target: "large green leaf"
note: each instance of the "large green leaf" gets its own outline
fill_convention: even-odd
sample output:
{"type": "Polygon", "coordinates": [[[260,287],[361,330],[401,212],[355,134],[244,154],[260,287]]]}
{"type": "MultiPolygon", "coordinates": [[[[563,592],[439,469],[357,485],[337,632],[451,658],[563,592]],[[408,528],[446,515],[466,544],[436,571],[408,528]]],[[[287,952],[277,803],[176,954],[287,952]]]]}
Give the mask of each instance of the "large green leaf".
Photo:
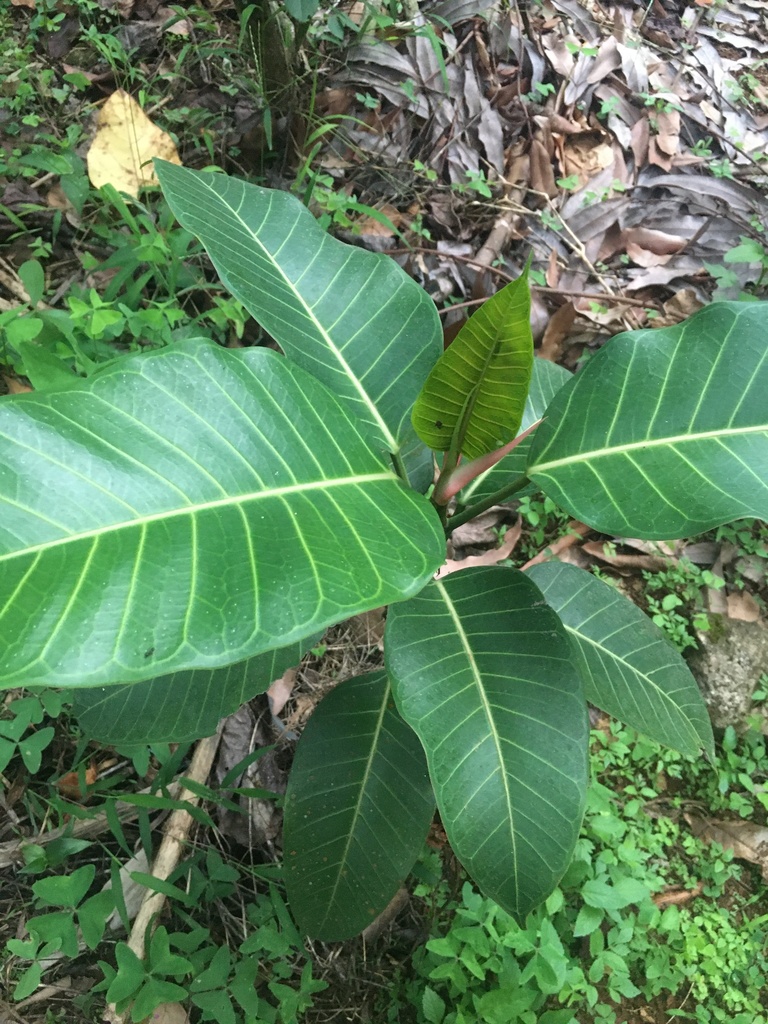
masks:
{"type": "Polygon", "coordinates": [[[451,446],[458,424],[465,423],[459,450],[469,460],[497,449],[515,437],[521,423],[532,370],[533,344],[530,322],[530,295],[526,269],[522,275],[484,303],[464,325],[455,339],[431,370],[413,408],[412,420],[418,436],[435,451],[447,451],[451,446]]]}
{"type": "Polygon", "coordinates": [[[696,682],[686,664],[658,627],[638,608],[615,589],[584,570],[568,564],[552,562],[533,566],[527,573],[541,590],[547,602],[564,624],[578,653],[587,699],[603,710],[667,746],[697,757],[703,747],[714,758],[712,729],[707,711],[696,682]]]}
{"type": "Polygon", "coordinates": [[[394,453],[414,443],[409,414],[423,381],[440,353],[442,334],[434,302],[391,258],[339,242],[322,230],[310,213],[294,196],[219,174],[197,172],[157,160],[156,169],[166,197],[178,220],[202,241],[222,281],[297,364],[318,378],[351,407],[354,416],[375,428],[383,447],[394,453]]]}
{"type": "Polygon", "coordinates": [[[244,703],[265,690],[290,667],[297,664],[313,640],[320,638],[318,633],[315,638],[261,654],[242,662],[216,669],[181,671],[141,682],[104,687],[78,688],[74,691],[72,709],[85,735],[105,743],[122,744],[139,744],[195,740],[213,733],[221,719],[237,710],[244,703]]]}
{"type": "Polygon", "coordinates": [[[607,343],[554,399],[532,445],[528,469],[530,479],[573,515],[604,533],[660,539],[693,535],[743,516],[768,517],[768,303],[734,303],[712,303],[680,326],[621,334],[607,343]]]}
{"type": "Polygon", "coordinates": [[[568,865],[580,826],[587,783],[588,722],[582,684],[564,628],[529,577],[509,567],[470,568],[429,584],[419,595],[390,609],[385,639],[387,664],[397,705],[425,748],[442,821],[455,852],[484,892],[513,914],[523,916],[548,895],[568,865]]]}
{"type": "Polygon", "coordinates": [[[424,754],[417,738],[396,712],[385,672],[375,672],[343,682],[322,700],[309,720],[299,743],[286,796],[284,829],[285,879],[291,907],[301,928],[314,937],[329,941],[343,940],[360,932],[384,909],[411,868],[423,845],[435,806],[424,754]]]}
{"type": "Polygon", "coordinates": [[[415,593],[443,561],[444,544],[438,518],[425,499],[404,487],[382,455],[376,454],[342,405],[320,383],[276,353],[265,349],[226,350],[198,339],[157,353],[123,359],[104,373],[67,392],[16,396],[0,400],[0,684],[100,685],[137,681],[182,669],[219,667],[297,641],[341,618],[415,593]]]}
{"type": "MultiPolygon", "coordinates": [[[[484,500],[516,478],[525,474],[533,435],[530,435],[493,467],[479,476],[461,491],[459,498],[461,504],[465,506],[484,500]]],[[[520,428],[522,433],[543,417],[548,406],[556,394],[572,376],[564,367],[542,358],[534,358],[531,382],[520,428]]]]}

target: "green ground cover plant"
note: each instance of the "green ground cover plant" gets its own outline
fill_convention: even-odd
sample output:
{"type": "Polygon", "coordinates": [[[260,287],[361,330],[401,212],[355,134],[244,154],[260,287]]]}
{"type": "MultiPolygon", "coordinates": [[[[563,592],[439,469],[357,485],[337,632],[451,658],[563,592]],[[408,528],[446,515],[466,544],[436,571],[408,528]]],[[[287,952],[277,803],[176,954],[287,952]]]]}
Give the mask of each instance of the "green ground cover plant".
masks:
{"type": "MultiPolygon", "coordinates": [[[[420,862],[417,892],[436,907],[431,937],[401,972],[392,998],[381,1003],[382,1020],[421,1024],[549,1024],[618,1024],[627,1019],[628,1007],[662,1007],[660,1019],[765,1024],[766,1016],[762,991],[766,915],[742,881],[747,872],[733,861],[731,852],[692,836],[680,811],[698,795],[713,807],[723,803],[710,791],[729,776],[724,754],[714,771],[664,748],[615,722],[609,729],[593,732],[592,768],[596,775],[590,787],[584,821],[571,866],[550,898],[521,924],[466,882],[454,898],[434,852],[420,862]],[[669,796],[658,780],[684,778],[684,791],[669,796]],[[684,895],[679,903],[663,900],[668,893],[684,895]]],[[[728,759],[744,768],[754,767],[755,747],[764,748],[764,737],[753,732],[729,745],[728,759]]]]}
{"type": "Polygon", "coordinates": [[[330,239],[296,198],[220,175],[157,164],[166,199],[185,231],[199,238],[227,288],[282,348],[222,349],[206,338],[188,338],[159,352],[132,354],[69,384],[2,400],[0,422],[3,435],[0,627],[7,642],[0,658],[1,685],[69,688],[85,733],[115,743],[183,741],[199,737],[297,661],[329,624],[387,603],[386,669],[343,682],[319,704],[299,744],[285,807],[285,877],[291,909],[303,931],[329,941],[355,935],[385,906],[419,855],[436,803],[452,847],[482,891],[519,922],[550,896],[572,862],[588,791],[588,701],[684,754],[715,756],[709,722],[695,682],[657,626],[617,592],[589,574],[565,564],[471,569],[433,580],[445,557],[445,535],[487,507],[534,484],[553,503],[604,533],[657,539],[688,536],[743,517],[768,514],[764,304],[716,303],[677,327],[628,333],[611,340],[576,377],[533,358],[526,273],[485,304],[444,354],[433,301],[390,260],[330,239]]]}

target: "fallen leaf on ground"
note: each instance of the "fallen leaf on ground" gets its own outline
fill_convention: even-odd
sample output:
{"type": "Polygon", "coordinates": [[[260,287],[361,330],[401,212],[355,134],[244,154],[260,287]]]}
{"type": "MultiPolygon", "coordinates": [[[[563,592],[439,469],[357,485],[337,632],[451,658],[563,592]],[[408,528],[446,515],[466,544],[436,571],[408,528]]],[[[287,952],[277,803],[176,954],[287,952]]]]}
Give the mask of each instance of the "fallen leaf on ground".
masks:
{"type": "Polygon", "coordinates": [[[764,880],[768,880],[768,828],[743,820],[706,820],[685,814],[685,818],[689,825],[693,834],[707,842],[716,842],[726,849],[732,851],[735,857],[759,865],[764,880]]]}
{"type": "Polygon", "coordinates": [[[655,572],[669,568],[669,560],[661,556],[645,554],[628,554],[612,552],[604,542],[593,541],[584,543],[583,548],[587,553],[612,566],[637,568],[655,572]]]}
{"type": "Polygon", "coordinates": [[[97,188],[108,184],[137,198],[141,187],[158,184],[151,161],[154,156],[176,164],[181,164],[173,139],[150,120],[135,100],[126,91],[118,90],[110,96],[99,113],[98,128],[87,155],[88,176],[91,182],[97,188]]]}
{"type": "Polygon", "coordinates": [[[693,889],[685,890],[673,890],[655,894],[652,898],[654,902],[659,909],[664,909],[671,905],[680,905],[687,902],[701,894],[703,887],[703,883],[698,883],[693,889]]]}
{"type": "Polygon", "coordinates": [[[534,565],[554,559],[559,559],[560,554],[578,542],[591,531],[591,527],[578,521],[570,521],[567,527],[568,533],[557,540],[526,563],[522,568],[524,570],[534,565]]]}
{"type": "Polygon", "coordinates": [[[476,546],[483,547],[494,546],[497,542],[497,535],[496,531],[511,513],[509,509],[503,506],[494,506],[470,521],[454,529],[451,538],[454,549],[476,546]]]}
{"type": "Polygon", "coordinates": [[[278,717],[291,695],[296,682],[297,672],[297,668],[290,668],[285,671],[283,675],[274,681],[266,691],[271,712],[274,717],[278,717]]]}
{"type": "Polygon", "coordinates": [[[140,1024],[188,1024],[189,1019],[186,1009],[179,1003],[165,1003],[157,1007],[150,1016],[144,1019],[140,1024]]]}
{"type": "Polygon", "coordinates": [[[478,555],[468,557],[461,560],[447,559],[443,566],[439,570],[436,578],[441,579],[456,571],[470,567],[494,565],[510,556],[518,542],[522,531],[522,521],[519,517],[514,526],[508,529],[501,544],[497,547],[478,555]]]}
{"type": "Polygon", "coordinates": [[[755,622],[759,620],[761,612],[760,607],[754,597],[748,591],[737,591],[727,595],[727,615],[731,619],[748,622],[755,622]]]}
{"type": "Polygon", "coordinates": [[[563,353],[563,343],[567,338],[576,318],[576,311],[572,302],[566,302],[558,308],[550,318],[545,329],[538,355],[553,362],[557,362],[563,353]]]}
{"type": "MultiPolygon", "coordinates": [[[[80,776],[79,772],[71,771],[62,776],[56,783],[57,788],[62,796],[73,801],[79,801],[83,799],[80,776]]],[[[87,787],[94,785],[99,776],[99,771],[96,765],[90,765],[85,772],[85,782],[87,787]]]]}

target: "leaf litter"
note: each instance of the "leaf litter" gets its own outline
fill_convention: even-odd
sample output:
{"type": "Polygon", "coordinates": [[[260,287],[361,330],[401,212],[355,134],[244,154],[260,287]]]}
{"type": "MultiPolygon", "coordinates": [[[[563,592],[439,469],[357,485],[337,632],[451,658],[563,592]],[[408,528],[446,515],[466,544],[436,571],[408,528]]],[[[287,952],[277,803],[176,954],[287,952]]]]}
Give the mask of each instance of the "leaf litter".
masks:
{"type": "MultiPolygon", "coordinates": [[[[421,13],[396,42],[372,36],[349,49],[342,68],[319,95],[319,110],[354,117],[326,139],[318,164],[345,190],[369,204],[405,235],[411,248],[393,255],[436,297],[478,301],[495,288],[494,275],[516,276],[530,248],[544,283],[536,291],[542,354],[572,367],[609,332],[677,323],[708,301],[717,283],[709,268],[744,237],[758,240],[767,227],[763,155],[768,151],[768,73],[759,67],[768,37],[768,15],[763,4],[737,0],[711,9],[693,4],[600,4],[575,0],[547,0],[534,10],[507,9],[487,0],[441,0],[421,13]],[[365,91],[375,97],[376,109],[358,104],[365,91]]],[[[216,771],[221,778],[254,748],[274,746],[276,754],[257,759],[239,782],[244,787],[284,792],[287,744],[325,692],[344,678],[380,665],[384,619],[380,610],[331,630],[316,650],[227,726],[216,771]]],[[[685,556],[714,569],[737,559],[726,543],[707,542],[708,550],[638,550],[631,539],[616,538],[620,551],[609,557],[581,523],[533,560],[555,556],[583,565],[599,562],[626,569],[673,564],[685,556]]],[[[489,563],[514,554],[520,538],[520,519],[496,546],[500,528],[514,518],[507,507],[483,516],[479,534],[453,537],[458,556],[446,568],[489,563]]],[[[124,38],[145,59],[157,46],[173,11],[133,0],[99,0],[126,19],[124,38]]],[[[219,820],[224,834],[272,854],[280,832],[275,800],[248,800],[247,814],[219,820]]],[[[390,252],[401,243],[380,218],[362,214],[356,222],[354,241],[390,252]]],[[[135,195],[146,182],[143,169],[158,147],[149,142],[126,159],[133,180],[103,178],[135,195]]],[[[732,848],[765,869],[765,830],[738,830],[732,848]]],[[[724,599],[723,612],[750,620],[756,602],[747,591],[712,592],[724,599]]],[[[81,72],[128,111],[127,93],[109,92],[110,73],[68,66],[68,73],[81,72]]],[[[22,183],[2,197],[12,209],[41,197],[22,183]]],[[[762,561],[741,558],[740,572],[763,586],[762,561]]],[[[51,39],[50,57],[68,56],[72,30],[51,39]]],[[[233,120],[247,131],[254,112],[243,99],[233,120]]],[[[741,287],[755,279],[747,264],[732,268],[741,287]]],[[[180,99],[207,101],[201,88],[180,99]]],[[[177,20],[177,33],[194,29],[185,18],[177,20]]],[[[711,823],[733,833],[734,822],[711,823]]],[[[158,146],[174,145],[162,131],[158,146]]]]}

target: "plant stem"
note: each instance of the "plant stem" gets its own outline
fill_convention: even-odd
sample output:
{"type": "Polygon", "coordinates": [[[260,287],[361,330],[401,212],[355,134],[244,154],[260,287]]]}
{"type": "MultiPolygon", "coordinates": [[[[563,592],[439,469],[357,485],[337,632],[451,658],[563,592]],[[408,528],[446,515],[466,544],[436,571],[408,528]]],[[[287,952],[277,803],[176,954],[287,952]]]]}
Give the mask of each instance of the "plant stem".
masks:
{"type": "Polygon", "coordinates": [[[529,482],[528,477],[524,474],[515,478],[511,482],[484,499],[466,508],[461,512],[451,517],[445,527],[447,536],[456,528],[474,518],[494,505],[505,500],[515,493],[523,489],[529,482]]]}

